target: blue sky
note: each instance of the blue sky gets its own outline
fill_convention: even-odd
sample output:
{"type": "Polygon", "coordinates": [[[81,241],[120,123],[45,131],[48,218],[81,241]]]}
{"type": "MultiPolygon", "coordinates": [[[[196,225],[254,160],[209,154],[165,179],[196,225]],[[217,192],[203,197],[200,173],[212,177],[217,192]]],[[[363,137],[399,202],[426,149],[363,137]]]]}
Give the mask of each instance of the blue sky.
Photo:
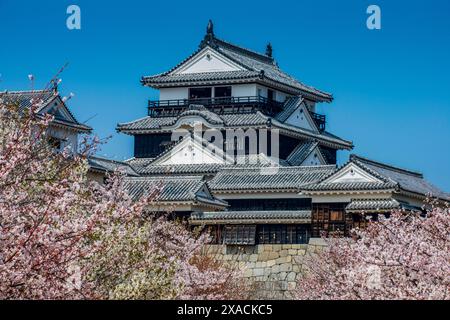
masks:
{"type": "MultiPolygon", "coordinates": [[[[132,156],[132,137],[114,133],[116,124],[145,116],[147,99],[157,99],[157,92],[141,86],[139,80],[142,75],[150,75],[167,70],[195,50],[204,34],[208,19],[213,19],[217,37],[263,52],[267,41],[272,42],[276,59],[281,67],[303,82],[332,93],[336,99],[333,103],[320,105],[319,111],[327,115],[329,131],[355,142],[354,153],[392,164],[423,172],[426,178],[445,190],[450,191],[450,3],[444,0],[428,1],[349,1],[316,0],[302,1],[133,1],[38,1],[0,0],[0,90],[30,89],[27,74],[35,75],[35,88],[42,87],[66,61],[69,65],[62,75],[61,90],[63,94],[76,93],[69,105],[79,120],[88,122],[100,137],[113,136],[109,143],[102,148],[100,155],[121,160],[132,156]],[[371,4],[380,5],[382,12],[382,30],[372,32],[366,28],[366,8],[371,4]],[[72,3],[81,7],[82,29],[71,31],[66,28],[66,9],[72,3]]],[[[339,162],[345,162],[348,152],[340,152],[339,162]]]]}

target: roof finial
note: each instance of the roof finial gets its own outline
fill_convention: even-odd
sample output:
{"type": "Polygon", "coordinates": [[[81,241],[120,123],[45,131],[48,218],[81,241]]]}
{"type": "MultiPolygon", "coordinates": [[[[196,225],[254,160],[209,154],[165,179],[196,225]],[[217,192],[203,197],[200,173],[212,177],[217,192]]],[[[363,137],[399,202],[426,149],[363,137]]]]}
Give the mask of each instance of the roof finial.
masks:
{"type": "Polygon", "coordinates": [[[55,78],[51,80],[51,83],[53,92],[55,95],[58,94],[58,87],[59,83],[63,80],[56,78],[55,78]]]}
{"type": "Polygon", "coordinates": [[[207,31],[206,31],[208,35],[214,35],[213,24],[212,20],[210,19],[209,19],[207,27],[207,31]]]}
{"type": "Polygon", "coordinates": [[[271,43],[269,42],[266,47],[266,56],[273,58],[272,57],[272,53],[273,51],[271,43]]]}

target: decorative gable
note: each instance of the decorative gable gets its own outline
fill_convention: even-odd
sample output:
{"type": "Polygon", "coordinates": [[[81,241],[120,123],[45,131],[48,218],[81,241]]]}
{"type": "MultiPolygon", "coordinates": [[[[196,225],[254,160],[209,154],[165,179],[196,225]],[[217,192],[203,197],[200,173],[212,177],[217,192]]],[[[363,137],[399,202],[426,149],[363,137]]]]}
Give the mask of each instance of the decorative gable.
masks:
{"type": "Polygon", "coordinates": [[[285,123],[302,128],[316,132],[318,132],[317,128],[314,121],[311,116],[305,104],[306,103],[301,103],[292,113],[286,120],[285,123]]]}
{"type": "Polygon", "coordinates": [[[203,73],[208,72],[240,71],[245,69],[244,68],[216,51],[208,47],[206,47],[183,64],[172,72],[173,75],[178,74],[203,73]]]}
{"type": "Polygon", "coordinates": [[[194,164],[221,164],[232,163],[232,160],[225,157],[220,148],[214,148],[214,144],[209,144],[205,141],[200,141],[200,138],[188,137],[190,138],[184,138],[181,142],[177,144],[160,158],[155,160],[151,165],[171,165],[194,164]]]}
{"type": "Polygon", "coordinates": [[[378,183],[384,182],[370,174],[364,170],[353,163],[346,164],[346,166],[324,181],[322,183],[357,183],[361,182],[378,183]]]}
{"type": "Polygon", "coordinates": [[[56,120],[59,120],[68,122],[73,123],[77,123],[76,119],[75,119],[66,106],[59,97],[53,101],[43,108],[39,113],[44,114],[50,114],[54,116],[56,120]]]}
{"type": "Polygon", "coordinates": [[[301,164],[303,166],[312,166],[327,165],[327,163],[320,151],[317,145],[301,164]]]}

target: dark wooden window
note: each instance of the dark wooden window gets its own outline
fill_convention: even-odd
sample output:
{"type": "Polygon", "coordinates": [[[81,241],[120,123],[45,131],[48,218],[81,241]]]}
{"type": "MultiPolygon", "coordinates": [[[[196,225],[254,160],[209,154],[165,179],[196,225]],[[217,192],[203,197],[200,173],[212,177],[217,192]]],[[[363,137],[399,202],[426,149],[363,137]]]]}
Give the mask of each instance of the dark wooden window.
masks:
{"type": "Polygon", "coordinates": [[[257,236],[258,244],[303,244],[308,243],[310,235],[310,229],[308,225],[258,225],[257,232],[257,236]]]}
{"type": "Polygon", "coordinates": [[[280,225],[282,224],[266,224],[262,225],[222,225],[212,226],[209,228],[212,238],[212,243],[216,244],[239,245],[274,244],[307,244],[311,235],[311,229],[310,225],[304,224],[280,225]]]}
{"type": "Polygon", "coordinates": [[[230,86],[226,86],[222,87],[215,87],[214,90],[214,96],[219,98],[222,97],[231,97],[232,95],[232,87],[230,86]]]}
{"type": "MultiPolygon", "coordinates": [[[[366,214],[358,213],[353,213],[352,216],[353,224],[353,228],[358,228],[362,229],[366,228],[370,221],[378,221],[379,217],[379,213],[364,213],[366,214]]],[[[380,214],[386,217],[389,215],[386,213],[382,213],[380,214]]]]}
{"type": "Polygon", "coordinates": [[[280,198],[278,199],[234,199],[226,200],[230,206],[228,210],[233,211],[270,210],[311,210],[311,198],[280,198]]]}
{"type": "Polygon", "coordinates": [[[256,225],[225,225],[223,232],[223,244],[244,245],[254,245],[255,241],[256,225]]]}
{"type": "Polygon", "coordinates": [[[134,155],[136,158],[155,157],[165,150],[166,146],[171,143],[171,134],[169,133],[167,134],[143,135],[135,135],[134,151],[134,155]]]}
{"type": "Polygon", "coordinates": [[[353,225],[352,215],[345,212],[345,206],[348,204],[342,203],[330,203],[326,204],[312,204],[312,233],[313,237],[320,237],[323,232],[326,236],[333,234],[341,234],[345,236],[349,236],[349,232],[353,225]]]}
{"type": "Polygon", "coordinates": [[[50,146],[52,148],[57,151],[60,151],[62,146],[62,140],[58,138],[53,137],[49,137],[48,139],[48,143],[50,146]]]}
{"type": "Polygon", "coordinates": [[[270,89],[268,89],[268,93],[267,97],[269,101],[275,100],[274,99],[274,91],[270,89]]]}
{"type": "Polygon", "coordinates": [[[212,88],[210,87],[205,87],[201,88],[189,88],[189,98],[192,99],[211,98],[212,96],[212,88]]]}

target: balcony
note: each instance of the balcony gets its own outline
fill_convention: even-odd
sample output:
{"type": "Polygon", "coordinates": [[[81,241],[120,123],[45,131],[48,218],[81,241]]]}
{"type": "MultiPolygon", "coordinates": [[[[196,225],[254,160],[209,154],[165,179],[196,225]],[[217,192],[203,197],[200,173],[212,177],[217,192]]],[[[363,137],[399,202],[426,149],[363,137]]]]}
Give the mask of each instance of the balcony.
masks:
{"type": "Polygon", "coordinates": [[[326,117],[327,116],[319,114],[312,112],[311,111],[311,115],[317,126],[320,132],[325,131],[326,117]]]}
{"type": "Polygon", "coordinates": [[[256,111],[260,111],[267,115],[272,116],[282,110],[283,103],[275,101],[259,96],[245,96],[243,97],[218,97],[210,98],[188,99],[167,100],[149,101],[148,106],[148,115],[155,117],[164,117],[177,116],[191,105],[202,105],[211,111],[218,114],[231,113],[251,113],[256,111]]]}

